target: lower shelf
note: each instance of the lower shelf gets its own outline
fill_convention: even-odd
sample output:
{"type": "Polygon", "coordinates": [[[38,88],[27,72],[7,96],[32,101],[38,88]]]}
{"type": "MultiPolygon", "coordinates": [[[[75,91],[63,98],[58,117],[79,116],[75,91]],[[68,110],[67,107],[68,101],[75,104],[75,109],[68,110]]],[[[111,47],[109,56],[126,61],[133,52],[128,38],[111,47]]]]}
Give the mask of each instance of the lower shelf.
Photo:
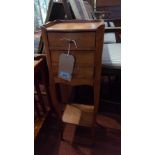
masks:
{"type": "Polygon", "coordinates": [[[90,105],[78,104],[67,104],[64,111],[62,118],[62,120],[65,124],[66,123],[82,126],[92,126],[94,118],[94,106],[90,105]]]}

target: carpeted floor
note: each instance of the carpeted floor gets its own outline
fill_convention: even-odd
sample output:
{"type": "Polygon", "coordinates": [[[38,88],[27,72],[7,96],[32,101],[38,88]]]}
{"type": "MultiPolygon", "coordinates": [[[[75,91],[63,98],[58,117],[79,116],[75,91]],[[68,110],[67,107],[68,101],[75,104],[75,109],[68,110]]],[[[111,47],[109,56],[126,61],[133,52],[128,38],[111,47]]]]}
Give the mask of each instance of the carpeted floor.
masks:
{"type": "Polygon", "coordinates": [[[95,143],[93,146],[90,144],[91,140],[90,128],[78,127],[77,129],[75,126],[67,125],[64,131],[64,137],[65,141],[61,141],[60,138],[60,129],[58,123],[58,121],[53,117],[49,115],[46,120],[36,140],[35,139],[34,150],[34,154],[37,155],[120,155],[121,153],[121,140],[120,121],[120,117],[116,115],[114,116],[100,114],[97,118],[97,122],[95,136],[95,143]]]}

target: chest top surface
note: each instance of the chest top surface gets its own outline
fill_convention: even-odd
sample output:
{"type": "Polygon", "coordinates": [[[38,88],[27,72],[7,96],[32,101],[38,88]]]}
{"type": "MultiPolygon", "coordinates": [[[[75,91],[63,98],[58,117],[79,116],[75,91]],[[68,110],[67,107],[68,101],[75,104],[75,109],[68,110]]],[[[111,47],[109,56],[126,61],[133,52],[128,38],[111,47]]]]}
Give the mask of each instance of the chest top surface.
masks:
{"type": "Polygon", "coordinates": [[[48,31],[80,31],[78,30],[87,31],[94,31],[99,27],[104,24],[104,22],[100,20],[93,22],[88,21],[84,22],[75,22],[77,23],[73,22],[59,22],[52,25],[48,27],[47,28],[48,31]]]}

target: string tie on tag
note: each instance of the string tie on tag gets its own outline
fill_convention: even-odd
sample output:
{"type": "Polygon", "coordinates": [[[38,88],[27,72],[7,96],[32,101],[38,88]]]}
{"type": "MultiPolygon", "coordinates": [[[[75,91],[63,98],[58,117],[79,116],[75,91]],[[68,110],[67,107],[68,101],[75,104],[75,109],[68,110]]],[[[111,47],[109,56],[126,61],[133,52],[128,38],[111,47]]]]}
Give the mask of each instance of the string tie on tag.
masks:
{"type": "Polygon", "coordinates": [[[71,43],[75,43],[74,44],[77,49],[77,45],[75,40],[69,40],[69,43],[67,57],[70,53],[70,49],[71,43]]]}
{"type": "Polygon", "coordinates": [[[75,43],[74,44],[77,49],[77,44],[75,40],[70,39],[66,38],[63,38],[59,40],[67,40],[69,43],[67,55],[67,57],[70,53],[71,43],[75,43]]]}

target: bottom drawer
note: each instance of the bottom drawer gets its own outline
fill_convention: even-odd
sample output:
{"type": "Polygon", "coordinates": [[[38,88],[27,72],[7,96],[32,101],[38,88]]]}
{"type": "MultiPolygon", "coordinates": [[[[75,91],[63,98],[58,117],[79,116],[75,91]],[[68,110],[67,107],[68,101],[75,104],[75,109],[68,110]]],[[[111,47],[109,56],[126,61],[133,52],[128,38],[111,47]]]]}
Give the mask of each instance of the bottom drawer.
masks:
{"type": "MultiPolygon", "coordinates": [[[[74,56],[75,60],[74,68],[73,71],[72,78],[81,78],[79,79],[84,78],[88,79],[90,78],[92,79],[94,75],[94,53],[93,51],[89,52],[86,52],[83,51],[79,52],[73,52],[69,53],[72,54],[74,56]]],[[[59,75],[58,74],[59,58],[60,54],[65,52],[54,51],[56,52],[51,52],[52,66],[53,71],[54,75],[55,76],[59,75]]]]}

